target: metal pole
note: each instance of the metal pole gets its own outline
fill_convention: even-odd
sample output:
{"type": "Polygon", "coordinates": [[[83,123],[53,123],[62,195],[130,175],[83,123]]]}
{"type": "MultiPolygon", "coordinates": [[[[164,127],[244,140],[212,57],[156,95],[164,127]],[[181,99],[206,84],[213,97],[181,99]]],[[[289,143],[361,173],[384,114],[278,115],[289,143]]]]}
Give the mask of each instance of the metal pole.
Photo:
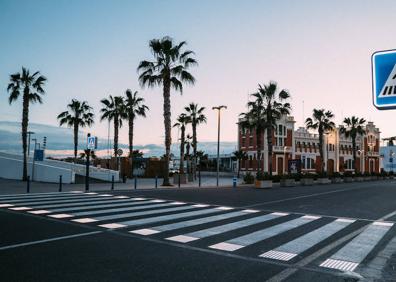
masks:
{"type": "Polygon", "coordinates": [[[180,177],[180,171],[178,174],[178,188],[180,188],[181,184],[181,178],[180,180],[181,175],[180,177]]]}
{"type": "Polygon", "coordinates": [[[111,190],[114,190],[114,175],[112,175],[111,184],[111,190]]]}
{"type": "Polygon", "coordinates": [[[201,187],[201,163],[199,163],[199,173],[198,171],[199,175],[198,178],[199,176],[199,187],[201,187]]]}
{"type": "Polygon", "coordinates": [[[30,193],[30,176],[28,176],[27,179],[27,193],[30,193]]]}
{"type": "Polygon", "coordinates": [[[86,172],[85,187],[85,191],[89,191],[89,170],[90,154],[90,149],[87,149],[86,152],[86,172]]]}
{"type": "Polygon", "coordinates": [[[216,182],[216,186],[219,186],[219,164],[220,166],[219,159],[220,143],[220,108],[218,111],[218,132],[217,149],[217,165],[216,182]]]}
{"type": "Polygon", "coordinates": [[[34,181],[34,176],[35,160],[36,148],[37,140],[35,139],[33,139],[35,143],[34,148],[33,160],[32,165],[32,181],[34,181]]]}
{"type": "Polygon", "coordinates": [[[155,179],[155,188],[158,188],[158,177],[156,174],[155,179]]]}
{"type": "Polygon", "coordinates": [[[59,192],[62,192],[62,175],[60,175],[59,178],[59,192]]]}
{"type": "Polygon", "coordinates": [[[134,177],[134,188],[136,191],[137,187],[137,177],[134,177]]]}

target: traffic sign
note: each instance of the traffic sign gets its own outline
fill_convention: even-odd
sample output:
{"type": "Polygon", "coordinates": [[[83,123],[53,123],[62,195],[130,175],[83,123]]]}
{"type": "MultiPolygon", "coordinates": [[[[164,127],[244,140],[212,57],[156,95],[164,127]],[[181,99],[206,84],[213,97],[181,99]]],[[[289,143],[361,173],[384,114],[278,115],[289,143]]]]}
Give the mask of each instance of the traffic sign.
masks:
{"type": "Polygon", "coordinates": [[[381,51],[375,52],[372,56],[372,88],[373,102],[374,106],[381,110],[392,109],[396,108],[396,50],[388,50],[386,51],[381,51]]]}
{"type": "Polygon", "coordinates": [[[87,149],[88,149],[92,150],[97,149],[97,137],[91,136],[90,135],[87,139],[87,149]]]}
{"type": "Polygon", "coordinates": [[[120,157],[123,153],[123,151],[120,147],[117,151],[117,153],[120,157]]]}
{"type": "Polygon", "coordinates": [[[44,159],[44,150],[40,149],[36,149],[34,152],[34,160],[37,161],[43,161],[44,159]]]}

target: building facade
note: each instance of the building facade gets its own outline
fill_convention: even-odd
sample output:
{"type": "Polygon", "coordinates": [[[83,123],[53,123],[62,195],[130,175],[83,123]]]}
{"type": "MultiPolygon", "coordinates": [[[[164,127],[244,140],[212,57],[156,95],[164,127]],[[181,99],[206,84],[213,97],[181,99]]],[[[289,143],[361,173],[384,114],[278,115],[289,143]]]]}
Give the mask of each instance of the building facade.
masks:
{"type": "MultiPolygon", "coordinates": [[[[340,132],[341,126],[339,126],[332,131],[324,135],[323,145],[324,165],[324,170],[331,174],[335,172],[345,173],[346,172],[374,172],[378,173],[380,170],[380,157],[379,150],[380,132],[373,122],[368,122],[365,127],[365,135],[357,137],[357,158],[354,170],[353,163],[352,140],[340,132]]],[[[272,143],[272,171],[274,175],[279,175],[288,173],[288,164],[289,160],[301,160],[301,169],[303,173],[309,173],[320,172],[322,165],[320,157],[319,144],[319,138],[318,134],[313,134],[303,127],[301,127],[295,130],[295,119],[291,116],[284,116],[278,121],[271,137],[272,143]]],[[[247,152],[247,159],[240,162],[241,172],[256,171],[258,167],[257,144],[256,133],[254,129],[250,130],[244,128],[238,125],[238,143],[239,149],[247,152]]],[[[269,163],[267,133],[263,132],[261,136],[261,161],[260,168],[263,168],[265,172],[269,172],[269,163]]]]}

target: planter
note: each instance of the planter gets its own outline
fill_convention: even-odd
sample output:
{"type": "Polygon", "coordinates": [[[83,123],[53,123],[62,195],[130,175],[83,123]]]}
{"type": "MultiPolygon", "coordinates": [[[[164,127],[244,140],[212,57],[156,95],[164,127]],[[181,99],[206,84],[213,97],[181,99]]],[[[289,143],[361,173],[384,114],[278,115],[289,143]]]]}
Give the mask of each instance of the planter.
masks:
{"type": "Polygon", "coordinates": [[[255,180],[255,188],[266,189],[272,188],[272,181],[270,180],[255,180]]]}
{"type": "Polygon", "coordinates": [[[344,177],[344,181],[345,183],[349,183],[354,182],[354,178],[352,177],[344,177]]]}
{"type": "Polygon", "coordinates": [[[300,181],[301,185],[306,186],[310,186],[314,184],[314,179],[312,178],[302,178],[300,181]]]}
{"type": "Polygon", "coordinates": [[[331,183],[330,179],[326,178],[318,178],[317,181],[317,183],[322,185],[325,184],[329,184],[331,183]]]}
{"type": "Polygon", "coordinates": [[[356,177],[355,176],[355,181],[358,182],[363,182],[364,180],[364,178],[360,176],[356,177]]]}
{"type": "Polygon", "coordinates": [[[281,179],[280,182],[280,186],[283,187],[291,187],[296,186],[296,182],[295,179],[281,179]]]}
{"type": "Polygon", "coordinates": [[[376,180],[378,179],[377,176],[370,176],[371,180],[375,181],[376,180]]]}
{"type": "MultiPolygon", "coordinates": [[[[187,175],[185,174],[180,174],[180,184],[187,184],[187,175]]],[[[173,177],[173,181],[174,185],[178,185],[179,181],[179,174],[174,174],[173,177]]]]}
{"type": "Polygon", "coordinates": [[[372,180],[370,176],[366,176],[362,178],[364,178],[364,181],[371,181],[372,180]]]}
{"type": "Polygon", "coordinates": [[[331,183],[342,183],[343,181],[344,180],[340,177],[333,177],[335,178],[331,178],[331,183]]]}

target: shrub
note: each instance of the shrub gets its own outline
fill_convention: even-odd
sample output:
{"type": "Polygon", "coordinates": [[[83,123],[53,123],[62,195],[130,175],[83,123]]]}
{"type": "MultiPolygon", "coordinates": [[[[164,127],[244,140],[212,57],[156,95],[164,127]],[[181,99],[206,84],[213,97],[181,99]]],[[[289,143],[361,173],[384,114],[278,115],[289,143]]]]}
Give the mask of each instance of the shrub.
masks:
{"type": "Polygon", "coordinates": [[[249,172],[245,174],[243,178],[244,182],[244,183],[249,184],[253,184],[254,182],[254,176],[249,172]]]}
{"type": "Polygon", "coordinates": [[[267,173],[258,172],[256,175],[256,179],[260,181],[267,180],[271,180],[271,178],[269,174],[267,173]]]}

